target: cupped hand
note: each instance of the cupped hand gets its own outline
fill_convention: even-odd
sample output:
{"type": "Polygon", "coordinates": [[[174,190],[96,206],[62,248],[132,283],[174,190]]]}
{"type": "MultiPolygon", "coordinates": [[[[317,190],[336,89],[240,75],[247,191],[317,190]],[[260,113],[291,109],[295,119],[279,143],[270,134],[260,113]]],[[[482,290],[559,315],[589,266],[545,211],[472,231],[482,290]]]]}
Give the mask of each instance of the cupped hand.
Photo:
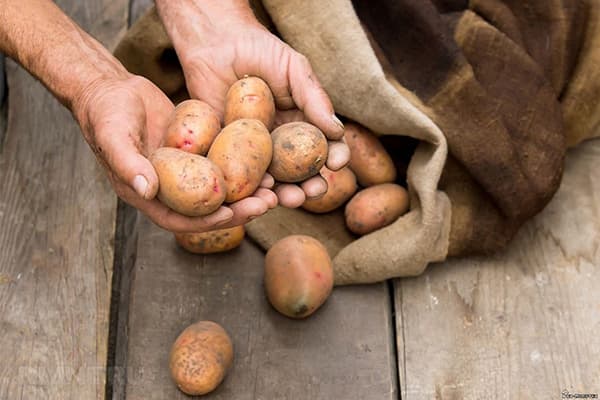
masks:
{"type": "MultiPolygon", "coordinates": [[[[348,163],[350,156],[348,147],[341,141],[344,131],[343,125],[335,115],[331,102],[314,73],[308,60],[272,34],[253,17],[249,9],[239,8],[232,12],[218,14],[213,9],[198,2],[193,6],[161,6],[157,1],[162,19],[172,39],[183,68],[189,93],[193,97],[209,103],[222,117],[226,93],[232,84],[246,75],[259,77],[266,81],[273,93],[277,109],[276,124],[298,120],[305,120],[320,128],[330,141],[327,167],[337,171],[348,163]]],[[[289,207],[299,207],[307,197],[312,198],[321,196],[327,189],[327,182],[318,175],[298,185],[282,184],[275,188],[280,204],[289,207]]]]}
{"type": "Polygon", "coordinates": [[[272,178],[266,177],[263,181],[264,187],[258,189],[254,195],[235,203],[221,207],[212,214],[201,217],[189,217],[179,214],[162,204],[156,197],[159,186],[157,174],[147,157],[156,149],[161,146],[170,115],[175,107],[161,90],[144,78],[127,74],[123,74],[120,78],[99,80],[88,86],[74,103],[73,108],[74,115],[80,124],[85,138],[100,162],[104,167],[111,183],[118,196],[147,215],[153,222],[165,229],[175,232],[200,232],[242,224],[254,217],[262,214],[277,204],[277,196],[267,187],[272,186],[272,178]]]}

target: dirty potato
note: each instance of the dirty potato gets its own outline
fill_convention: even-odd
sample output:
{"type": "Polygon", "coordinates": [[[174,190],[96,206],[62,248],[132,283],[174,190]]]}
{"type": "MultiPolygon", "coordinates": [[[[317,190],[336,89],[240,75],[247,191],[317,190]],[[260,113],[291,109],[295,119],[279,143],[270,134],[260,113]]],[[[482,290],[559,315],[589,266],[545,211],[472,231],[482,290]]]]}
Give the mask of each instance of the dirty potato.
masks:
{"type": "Polygon", "coordinates": [[[328,298],[333,288],[333,272],[331,260],[324,246],[318,241],[310,236],[298,235],[293,235],[284,238],[275,243],[266,254],[265,262],[264,283],[268,300],[278,312],[292,318],[304,318],[315,312],[328,298]]]}
{"type": "Polygon", "coordinates": [[[271,135],[273,140],[273,158],[268,171],[277,181],[293,183],[303,181],[317,174],[327,160],[328,148],[327,140],[325,136],[317,127],[305,122],[292,122],[280,126],[273,131],[271,135]]]}
{"type": "Polygon", "coordinates": [[[207,215],[218,209],[223,202],[226,194],[224,177],[221,171],[213,162],[202,156],[189,153],[179,149],[163,147],[156,150],[149,158],[157,173],[159,181],[158,199],[170,208],[181,214],[189,216],[200,216],[207,215]]]}
{"type": "Polygon", "coordinates": [[[351,155],[350,160],[349,167],[355,174],[361,186],[367,187],[383,183],[391,183],[395,181],[397,173],[393,160],[377,137],[370,131],[364,127],[354,123],[345,123],[345,129],[344,138],[350,150],[351,155]]]}
{"type": "Polygon", "coordinates": [[[400,185],[385,183],[386,184],[375,185],[360,191],[347,203],[345,210],[345,218],[347,227],[354,233],[359,235],[363,235],[379,229],[392,223],[407,211],[409,207],[409,199],[407,191],[400,185]]]}
{"type": "Polygon", "coordinates": [[[353,172],[347,166],[337,171],[333,171],[324,166],[319,173],[327,182],[328,187],[326,193],[321,197],[317,199],[306,199],[302,206],[305,210],[317,213],[326,213],[334,210],[341,206],[356,192],[357,188],[356,178],[353,172]]]}
{"type": "Polygon", "coordinates": [[[265,126],[260,121],[252,119],[239,119],[228,125],[222,130],[214,141],[208,153],[207,157],[217,165],[223,173],[227,191],[226,202],[233,202],[249,196],[257,189],[271,161],[273,149],[270,135],[265,126]]]}
{"type": "Polygon", "coordinates": [[[242,243],[245,235],[245,230],[243,225],[224,229],[219,229],[206,232],[196,233],[175,233],[174,235],[177,243],[187,251],[197,254],[210,254],[224,252],[228,251],[237,247],[242,243]]]}
{"type": "Polygon", "coordinates": [[[217,323],[209,321],[200,321],[189,326],[178,336],[171,349],[169,360],[169,367],[172,378],[180,390],[189,395],[202,395],[213,391],[224,379],[233,362],[233,344],[227,332],[217,323]]]}
{"type": "Polygon", "coordinates": [[[261,121],[267,128],[270,131],[273,127],[275,115],[275,105],[272,93],[268,85],[261,79],[257,77],[244,77],[233,84],[227,92],[225,102],[224,121],[225,126],[238,119],[256,119],[261,121]]]}
{"type": "Polygon", "coordinates": [[[221,129],[219,117],[211,106],[199,100],[190,99],[182,102],[175,108],[168,126],[164,144],[165,147],[174,147],[192,153],[202,155],[206,155],[214,139],[221,129]]]}

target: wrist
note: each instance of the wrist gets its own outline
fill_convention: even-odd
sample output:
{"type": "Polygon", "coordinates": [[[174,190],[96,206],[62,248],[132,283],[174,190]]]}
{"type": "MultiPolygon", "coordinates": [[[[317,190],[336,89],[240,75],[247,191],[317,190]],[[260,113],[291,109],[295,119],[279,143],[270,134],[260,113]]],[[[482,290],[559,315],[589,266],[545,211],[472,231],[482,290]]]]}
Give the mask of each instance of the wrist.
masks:
{"type": "Polygon", "coordinates": [[[199,46],[205,47],[218,46],[223,42],[223,38],[244,27],[255,27],[264,28],[256,19],[252,10],[247,0],[156,0],[157,11],[174,46],[180,58],[185,58],[187,52],[199,46]]]}

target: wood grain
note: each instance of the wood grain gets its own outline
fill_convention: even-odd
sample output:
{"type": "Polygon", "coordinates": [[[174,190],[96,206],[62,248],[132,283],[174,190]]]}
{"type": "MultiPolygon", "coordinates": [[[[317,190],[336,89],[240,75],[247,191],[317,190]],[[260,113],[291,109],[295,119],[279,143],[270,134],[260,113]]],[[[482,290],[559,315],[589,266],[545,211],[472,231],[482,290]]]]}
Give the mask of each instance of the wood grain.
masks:
{"type": "MultiPolygon", "coordinates": [[[[110,292],[116,200],[101,169],[84,142],[72,117],[41,85],[13,62],[7,61],[9,96],[8,125],[0,162],[0,399],[104,399],[110,292]]],[[[124,27],[127,10],[126,1],[96,1],[62,0],[57,3],[86,29],[110,46],[124,27]]]]}
{"type": "Polygon", "coordinates": [[[326,400],[334,399],[379,400],[397,399],[395,357],[393,345],[391,306],[386,284],[358,287],[337,288],[324,307],[306,321],[291,320],[277,313],[267,302],[262,285],[263,252],[246,240],[240,248],[221,255],[201,256],[190,254],[177,247],[170,233],[161,230],[143,219],[138,227],[139,239],[136,264],[134,269],[129,312],[127,379],[127,400],[188,399],[175,386],[169,377],[168,356],[172,342],[185,327],[198,320],[212,320],[222,325],[232,336],[235,349],[234,366],[224,383],[205,399],[326,400]]]}
{"type": "Polygon", "coordinates": [[[507,251],[495,257],[455,260],[431,267],[422,277],[395,281],[397,320],[399,369],[402,399],[559,399],[563,390],[573,393],[600,393],[600,334],[600,293],[597,286],[600,281],[600,176],[597,169],[600,158],[600,139],[583,144],[569,154],[562,186],[548,207],[522,229],[507,251]]]}
{"type": "Polygon", "coordinates": [[[131,0],[130,7],[130,24],[132,24],[143,14],[151,7],[154,5],[154,0],[131,0]]]}

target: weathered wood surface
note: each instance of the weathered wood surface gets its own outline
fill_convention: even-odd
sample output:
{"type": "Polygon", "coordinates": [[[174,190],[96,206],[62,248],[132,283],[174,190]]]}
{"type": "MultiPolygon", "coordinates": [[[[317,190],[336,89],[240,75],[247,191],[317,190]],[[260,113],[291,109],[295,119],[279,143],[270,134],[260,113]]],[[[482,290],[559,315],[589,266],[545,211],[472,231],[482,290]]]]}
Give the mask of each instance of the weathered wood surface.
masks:
{"type": "Polygon", "coordinates": [[[600,139],[583,144],[569,154],[563,183],[556,196],[544,211],[522,229],[507,251],[493,258],[476,258],[452,261],[430,267],[422,277],[395,281],[398,342],[399,370],[402,399],[560,399],[564,389],[572,393],[600,393],[600,293],[598,289],[600,272],[600,139]]]}
{"type": "MultiPolygon", "coordinates": [[[[109,311],[116,199],[104,175],[81,136],[70,114],[37,82],[13,62],[7,61],[7,72],[9,91],[8,125],[0,162],[0,399],[104,399],[109,311]]],[[[125,27],[128,2],[124,0],[96,1],[60,0],[57,4],[105,44],[112,45],[125,27]]]]}
{"type": "Polygon", "coordinates": [[[143,14],[151,7],[154,5],[154,0],[131,0],[130,11],[130,23],[133,23],[143,14]]]}
{"type": "Polygon", "coordinates": [[[139,236],[136,264],[134,268],[129,313],[126,394],[128,400],[173,399],[187,399],[170,380],[168,368],[168,354],[175,339],[186,326],[198,320],[212,320],[222,325],[231,335],[235,348],[234,366],[224,383],[205,399],[324,400],[338,399],[351,400],[380,400],[397,398],[395,358],[390,299],[386,284],[336,289],[324,307],[307,320],[292,320],[278,314],[266,301],[262,284],[263,252],[247,240],[237,249],[229,253],[204,257],[187,253],[176,245],[171,234],[142,219],[138,228],[139,236]]]}

